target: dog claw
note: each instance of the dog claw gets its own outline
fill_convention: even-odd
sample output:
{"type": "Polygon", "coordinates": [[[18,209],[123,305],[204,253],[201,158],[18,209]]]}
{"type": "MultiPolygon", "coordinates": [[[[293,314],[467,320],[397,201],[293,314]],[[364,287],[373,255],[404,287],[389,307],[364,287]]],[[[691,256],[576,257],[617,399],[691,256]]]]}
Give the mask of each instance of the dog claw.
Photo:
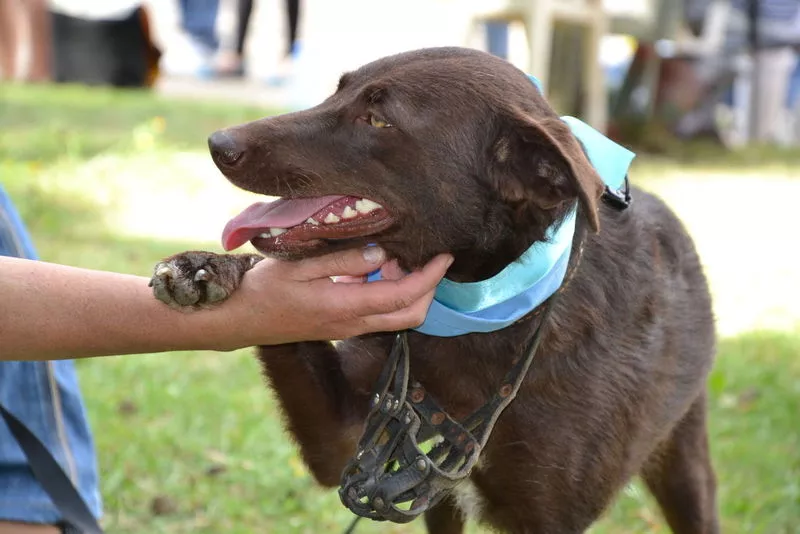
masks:
{"type": "Polygon", "coordinates": [[[237,286],[241,275],[262,257],[245,257],[222,255],[205,252],[186,252],[166,259],[156,264],[149,284],[156,299],[176,309],[205,308],[226,300],[237,286]],[[249,258],[249,265],[245,260],[249,258]]]}

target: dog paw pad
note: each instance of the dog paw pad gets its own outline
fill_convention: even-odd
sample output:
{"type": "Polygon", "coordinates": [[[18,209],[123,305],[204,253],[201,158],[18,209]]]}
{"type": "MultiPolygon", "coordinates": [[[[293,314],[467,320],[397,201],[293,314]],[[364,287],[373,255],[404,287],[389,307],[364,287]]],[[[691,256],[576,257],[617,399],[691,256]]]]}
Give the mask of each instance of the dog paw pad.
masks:
{"type": "Polygon", "coordinates": [[[220,284],[212,268],[198,256],[179,255],[168,261],[161,262],[155,266],[153,276],[150,281],[149,286],[153,288],[155,298],[175,308],[195,308],[220,302],[228,298],[229,292],[224,286],[220,284]]]}

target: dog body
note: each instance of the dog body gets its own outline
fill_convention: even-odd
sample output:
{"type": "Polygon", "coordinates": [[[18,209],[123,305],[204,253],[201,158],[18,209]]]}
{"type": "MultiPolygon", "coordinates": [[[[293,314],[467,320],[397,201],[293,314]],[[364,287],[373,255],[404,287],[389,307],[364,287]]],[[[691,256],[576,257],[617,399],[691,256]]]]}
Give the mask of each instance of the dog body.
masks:
{"type": "MultiPolygon", "coordinates": [[[[704,384],[715,344],[708,298],[696,253],[677,220],[656,198],[635,190],[632,209],[622,212],[601,208],[602,233],[588,237],[580,263],[566,289],[559,294],[531,370],[516,399],[498,421],[473,478],[482,519],[505,532],[581,533],[595,520],[632,476],[642,473],[676,533],[715,533],[714,479],[706,444],[704,384]]],[[[352,455],[369,407],[370,394],[395,336],[373,335],[333,344],[320,342],[261,348],[260,359],[287,415],[288,425],[300,446],[305,460],[321,484],[337,487],[343,467],[352,455]]],[[[476,410],[497,390],[514,359],[522,356],[532,331],[530,318],[498,332],[445,339],[410,333],[411,368],[415,376],[448,413],[460,420],[476,410]]],[[[450,501],[427,514],[431,532],[461,532],[461,516],[450,501]]]]}
{"type": "MultiPolygon", "coordinates": [[[[360,225],[312,239],[307,236],[330,229],[300,228],[273,239],[252,242],[263,252],[291,259],[375,242],[410,270],[445,250],[456,257],[447,278],[469,283],[493,276],[518,257],[578,203],[578,219],[566,281],[555,297],[531,368],[514,402],[502,413],[469,481],[425,515],[431,533],[461,533],[465,522],[460,508],[470,507],[478,519],[508,533],[584,533],[634,475],[641,475],[660,505],[671,528],[678,534],[718,533],[714,477],[707,444],[705,381],[713,360],[715,338],[709,293],[697,254],[681,223],[659,199],[634,188],[632,207],[620,211],[599,201],[602,185],[579,145],[523,74],[500,59],[465,49],[430,49],[384,59],[344,76],[335,95],[316,108],[226,130],[210,143],[216,163],[233,183],[254,192],[295,197],[346,195],[378,201],[386,213],[360,225]]],[[[321,485],[338,486],[343,467],[354,453],[369,408],[372,391],[395,335],[376,334],[335,342],[309,342],[260,348],[259,358],[308,466],[321,485]]],[[[485,403],[498,389],[515,359],[522,357],[535,329],[537,311],[503,330],[445,338],[408,332],[412,374],[450,415],[461,420],[485,403]]],[[[230,293],[249,262],[203,253],[194,253],[189,273],[177,268],[180,258],[166,261],[188,278],[200,267],[213,272],[236,264],[234,280],[220,283],[230,293]]],[[[163,283],[154,279],[168,302],[177,300],[163,283]]]]}

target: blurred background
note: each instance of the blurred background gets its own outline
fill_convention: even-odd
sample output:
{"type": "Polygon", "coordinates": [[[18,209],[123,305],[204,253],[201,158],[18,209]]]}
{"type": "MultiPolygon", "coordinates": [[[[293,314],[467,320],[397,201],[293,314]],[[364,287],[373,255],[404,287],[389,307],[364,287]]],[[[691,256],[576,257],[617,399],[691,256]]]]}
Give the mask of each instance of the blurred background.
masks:
{"type": "MultiPolygon", "coordinates": [[[[0,0],[0,182],[17,204],[44,260],[148,276],[159,258],[194,247],[220,251],[219,236],[226,221],[254,199],[228,185],[206,154],[206,136],[217,128],[316,104],[332,91],[341,73],[384,55],[425,46],[455,45],[479,48],[505,58],[543,80],[549,100],[560,113],[576,115],[637,152],[631,181],[664,197],[682,217],[698,246],[713,288],[720,340],[718,361],[710,379],[711,433],[724,533],[800,534],[800,281],[797,251],[800,190],[800,0],[338,0],[0,0]]],[[[98,449],[108,532],[331,532],[343,529],[351,519],[334,493],[317,488],[280,425],[280,417],[249,350],[231,354],[187,353],[80,361],[78,367],[98,449]]],[[[592,533],[668,532],[654,504],[635,481],[592,533]]],[[[361,524],[357,532],[422,532],[421,526],[361,524]]]]}

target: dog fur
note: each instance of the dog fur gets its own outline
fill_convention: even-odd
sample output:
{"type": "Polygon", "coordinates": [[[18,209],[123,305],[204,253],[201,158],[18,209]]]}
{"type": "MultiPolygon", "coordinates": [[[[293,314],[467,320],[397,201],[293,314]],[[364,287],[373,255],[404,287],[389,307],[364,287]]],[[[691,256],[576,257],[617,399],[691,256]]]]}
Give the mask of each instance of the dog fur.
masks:
{"type": "MultiPolygon", "coordinates": [[[[376,234],[342,242],[322,242],[311,248],[282,250],[279,255],[288,260],[376,242],[408,269],[419,267],[441,251],[456,257],[447,277],[460,283],[487,279],[515,260],[578,201],[579,215],[570,267],[571,279],[558,296],[531,369],[517,397],[500,418],[470,480],[479,520],[508,533],[580,534],[597,520],[631,478],[640,475],[656,498],[672,531],[678,534],[714,534],[719,531],[706,426],[706,381],[716,347],[709,291],[694,244],[675,215],[658,198],[634,188],[632,207],[620,212],[599,201],[604,187],[578,142],[525,75],[507,62],[475,50],[441,48],[416,51],[381,59],[343,76],[335,93],[318,107],[230,128],[223,131],[239,156],[232,159],[212,143],[212,155],[225,176],[238,187],[268,196],[352,195],[376,200],[390,211],[394,224],[376,234]],[[391,128],[371,127],[370,115],[391,123],[391,128]]],[[[282,407],[286,423],[312,473],[322,485],[337,487],[343,466],[353,454],[368,408],[371,391],[392,343],[393,334],[374,334],[337,342],[309,342],[259,348],[259,358],[282,407]]],[[[412,374],[448,413],[461,419],[480,406],[494,391],[531,336],[532,314],[501,331],[442,339],[409,332],[412,374]]],[[[210,273],[228,270],[214,282],[230,293],[251,263],[232,256],[189,252],[167,261],[185,263],[181,276],[189,282],[204,264],[210,273]]],[[[456,503],[459,490],[425,515],[430,532],[461,533],[465,522],[456,503]]]]}

